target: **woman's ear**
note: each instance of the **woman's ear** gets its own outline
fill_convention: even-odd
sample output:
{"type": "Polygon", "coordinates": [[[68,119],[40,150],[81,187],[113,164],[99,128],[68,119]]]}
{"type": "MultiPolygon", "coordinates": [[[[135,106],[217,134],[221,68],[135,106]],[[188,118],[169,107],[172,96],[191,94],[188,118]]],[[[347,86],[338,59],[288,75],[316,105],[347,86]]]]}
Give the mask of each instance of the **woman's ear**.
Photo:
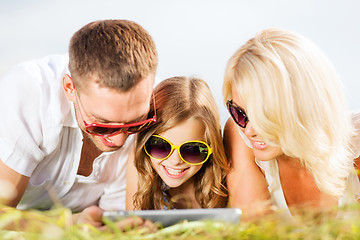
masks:
{"type": "Polygon", "coordinates": [[[75,97],[76,99],[75,92],[75,87],[71,77],[67,74],[64,74],[63,78],[62,79],[63,88],[67,97],[69,101],[74,102],[75,102],[75,97]]]}

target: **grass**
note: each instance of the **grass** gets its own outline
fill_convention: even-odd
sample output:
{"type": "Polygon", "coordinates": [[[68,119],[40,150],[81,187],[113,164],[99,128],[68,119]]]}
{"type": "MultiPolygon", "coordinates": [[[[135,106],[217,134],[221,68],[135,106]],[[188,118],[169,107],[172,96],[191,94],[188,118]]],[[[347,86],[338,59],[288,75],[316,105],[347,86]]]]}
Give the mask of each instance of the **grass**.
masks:
{"type": "Polygon", "coordinates": [[[303,214],[294,221],[290,221],[281,217],[281,212],[276,212],[272,214],[247,221],[243,221],[239,224],[226,224],[222,222],[206,221],[182,222],[166,228],[160,228],[155,232],[150,232],[146,229],[142,228],[136,228],[123,232],[118,229],[114,223],[110,222],[105,222],[108,226],[108,231],[102,232],[89,225],[84,224],[76,225],[71,225],[71,211],[62,207],[47,211],[22,211],[12,208],[6,208],[1,211],[0,216],[0,229],[4,229],[8,224],[13,223],[14,229],[22,229],[22,231],[16,231],[0,230],[0,239],[69,239],[73,240],[82,239],[98,239],[102,240],[119,239],[202,239],[206,240],[219,239],[306,239],[312,240],[321,239],[331,240],[334,239],[338,240],[343,239],[360,239],[360,205],[355,205],[342,209],[335,214],[323,213],[311,213],[303,214]],[[26,222],[25,226],[22,222],[26,222]]]}

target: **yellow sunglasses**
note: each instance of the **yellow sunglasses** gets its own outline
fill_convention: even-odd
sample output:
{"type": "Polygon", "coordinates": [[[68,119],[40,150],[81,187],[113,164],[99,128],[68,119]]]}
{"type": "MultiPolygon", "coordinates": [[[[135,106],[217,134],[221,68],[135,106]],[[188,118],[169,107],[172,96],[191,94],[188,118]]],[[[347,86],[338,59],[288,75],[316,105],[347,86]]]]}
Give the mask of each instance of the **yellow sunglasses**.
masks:
{"type": "Polygon", "coordinates": [[[194,141],[187,141],[179,145],[174,145],[167,139],[161,136],[157,135],[152,135],[145,144],[144,149],[147,155],[150,157],[161,161],[166,159],[171,156],[175,149],[177,150],[180,157],[185,163],[192,165],[199,165],[205,163],[208,159],[212,152],[212,148],[210,148],[208,144],[202,141],[192,140],[194,141]]]}

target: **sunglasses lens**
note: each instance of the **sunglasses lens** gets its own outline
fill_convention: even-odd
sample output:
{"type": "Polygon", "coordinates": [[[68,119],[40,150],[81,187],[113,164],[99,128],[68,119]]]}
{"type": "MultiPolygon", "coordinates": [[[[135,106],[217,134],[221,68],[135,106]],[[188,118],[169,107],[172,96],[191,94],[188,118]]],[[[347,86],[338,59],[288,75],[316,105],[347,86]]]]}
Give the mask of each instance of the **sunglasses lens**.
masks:
{"type": "Polygon", "coordinates": [[[193,163],[194,164],[203,162],[208,156],[209,151],[208,147],[204,144],[199,142],[190,142],[183,144],[180,148],[180,153],[184,160],[185,160],[189,163],[193,163]]]}
{"type": "Polygon", "coordinates": [[[240,109],[235,106],[231,103],[229,103],[228,108],[229,111],[235,122],[240,126],[244,128],[246,127],[247,118],[244,112],[240,109]]]}
{"type": "Polygon", "coordinates": [[[95,126],[91,126],[86,129],[89,133],[91,133],[99,135],[108,135],[112,134],[121,130],[121,128],[111,128],[95,126]]]}
{"type": "Polygon", "coordinates": [[[171,150],[171,145],[165,140],[161,138],[155,136],[151,136],[147,142],[146,141],[145,148],[146,152],[152,157],[158,159],[163,159],[167,157],[170,154],[171,150]]]}
{"type": "Polygon", "coordinates": [[[147,122],[141,125],[130,127],[129,127],[127,131],[128,131],[129,134],[133,134],[141,131],[144,130],[152,125],[153,123],[154,122],[151,121],[147,122]]]}
{"type": "Polygon", "coordinates": [[[106,127],[94,126],[90,126],[86,128],[86,131],[92,134],[101,135],[110,135],[119,132],[126,132],[129,134],[133,134],[141,131],[151,126],[153,123],[154,122],[150,121],[143,124],[135,126],[129,127],[118,127],[114,128],[106,127]]]}

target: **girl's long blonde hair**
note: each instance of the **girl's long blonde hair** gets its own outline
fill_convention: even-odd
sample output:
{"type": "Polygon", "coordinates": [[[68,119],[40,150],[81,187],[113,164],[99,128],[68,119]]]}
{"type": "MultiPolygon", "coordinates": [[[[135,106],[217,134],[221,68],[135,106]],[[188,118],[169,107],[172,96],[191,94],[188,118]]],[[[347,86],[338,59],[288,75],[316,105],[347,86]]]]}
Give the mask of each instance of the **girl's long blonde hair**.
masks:
{"type": "Polygon", "coordinates": [[[250,122],[258,135],[281,148],[287,156],[298,158],[313,175],[317,185],[321,191],[336,197],[340,197],[345,189],[347,178],[353,167],[353,155],[350,142],[353,132],[349,111],[343,93],[343,86],[329,61],[313,43],[300,35],[279,29],[267,29],[257,34],[255,38],[251,39],[237,51],[229,60],[226,68],[223,89],[225,100],[233,98],[231,90],[235,89],[244,102],[250,122]]]}
{"type": "MultiPolygon", "coordinates": [[[[225,184],[225,180],[228,169],[228,163],[224,151],[221,132],[220,118],[215,100],[206,82],[197,78],[174,77],[165,80],[159,83],[154,90],[154,94],[156,107],[157,121],[154,125],[138,134],[136,143],[135,162],[135,166],[138,172],[138,189],[133,198],[134,207],[137,209],[163,209],[165,204],[164,187],[162,180],[152,167],[150,158],[146,154],[144,150],[144,145],[151,135],[163,132],[174,127],[178,124],[187,119],[192,118],[199,120],[205,126],[205,138],[207,142],[213,150],[213,152],[209,159],[195,175],[195,197],[201,207],[204,208],[225,207],[227,203],[227,189],[225,184]]],[[[153,106],[151,106],[150,116],[154,113],[153,106]]]]}

